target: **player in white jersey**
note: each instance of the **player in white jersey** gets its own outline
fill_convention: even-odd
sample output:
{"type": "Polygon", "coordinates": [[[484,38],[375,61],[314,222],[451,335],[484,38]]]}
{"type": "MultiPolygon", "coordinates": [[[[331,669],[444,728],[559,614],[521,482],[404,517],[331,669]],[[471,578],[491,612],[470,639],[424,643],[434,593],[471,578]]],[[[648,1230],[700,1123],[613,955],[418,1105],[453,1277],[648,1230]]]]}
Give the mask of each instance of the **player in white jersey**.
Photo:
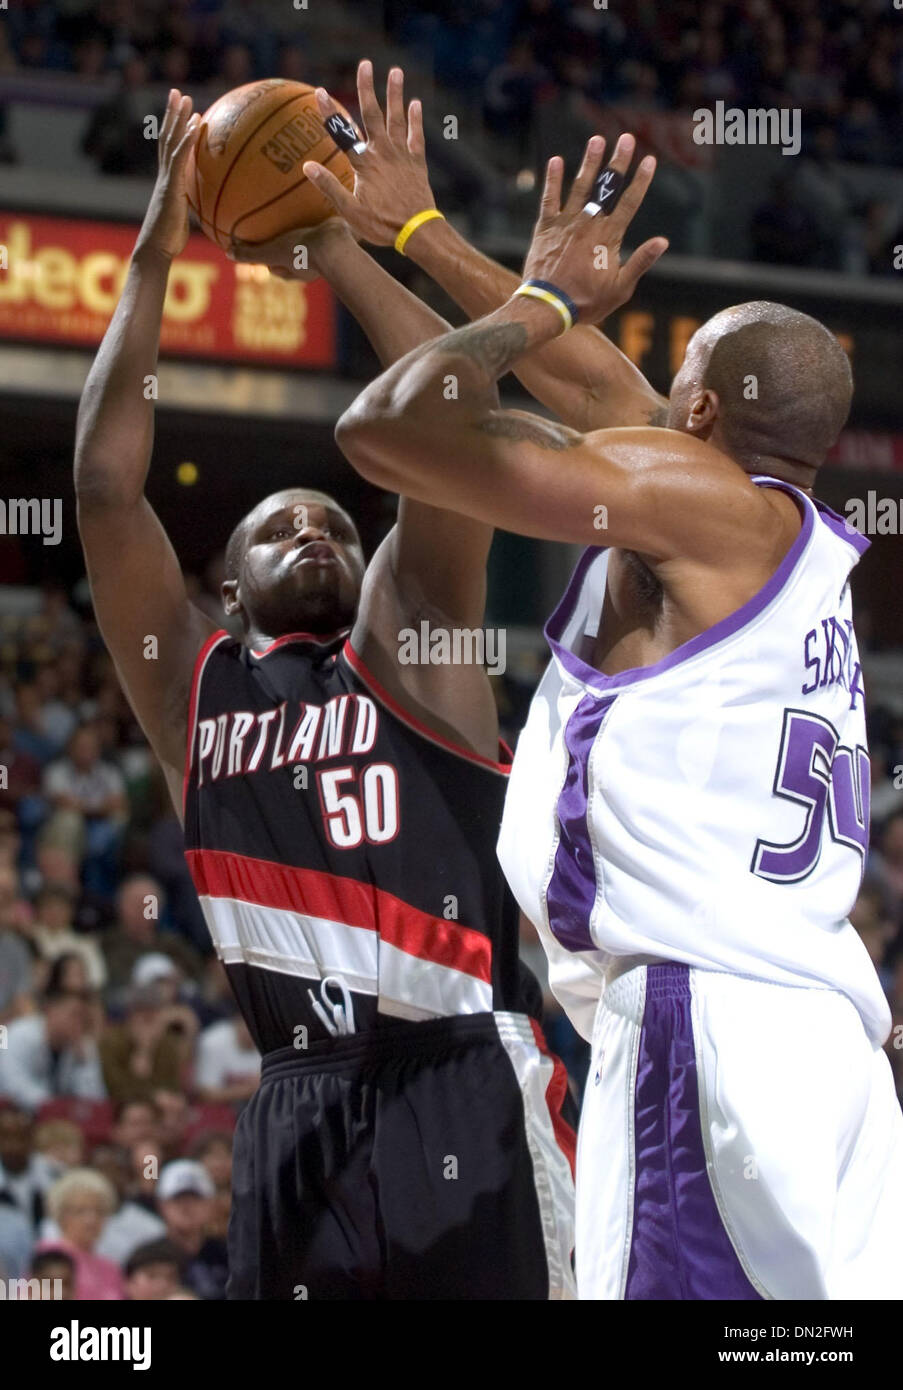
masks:
{"type": "Polygon", "coordinates": [[[522,284],[498,310],[411,353],[366,390],[338,425],[337,437],[356,468],[379,484],[520,533],[590,546],[547,630],[553,656],[518,745],[499,849],[510,883],[548,950],[553,988],[593,1050],[578,1147],[577,1278],[583,1298],[890,1298],[903,1296],[903,1122],[883,1050],[891,1018],[875,972],[847,917],[860,881],[868,834],[868,770],[862,685],[851,615],[849,573],[867,543],[810,495],[818,468],[847,418],[852,388],[849,364],[835,337],[810,317],[767,302],[740,305],[717,314],[692,338],[659,427],[593,428],[653,421],[656,393],[596,335],[575,381],[577,430],[498,405],[498,378],[532,360],[551,364],[562,325],[599,323],[625,300],[666,244],[654,238],[619,266],[620,243],[653,175],[648,159],[625,184],[634,141],[624,136],[601,176],[602,141],[594,137],[563,209],[561,160],[552,160],[522,284]],[[622,418],[595,411],[604,383],[625,383],[622,418]],[[624,187],[618,203],[604,202],[613,183],[624,187]]]}

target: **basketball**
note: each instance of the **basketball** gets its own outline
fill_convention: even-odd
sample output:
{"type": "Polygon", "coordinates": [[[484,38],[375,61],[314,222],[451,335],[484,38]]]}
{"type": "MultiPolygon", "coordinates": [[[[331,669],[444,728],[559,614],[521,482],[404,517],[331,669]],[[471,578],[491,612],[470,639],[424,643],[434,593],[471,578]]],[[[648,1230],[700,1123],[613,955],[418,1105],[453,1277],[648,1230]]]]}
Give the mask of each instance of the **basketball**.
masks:
{"type": "Polygon", "coordinates": [[[301,171],[305,161],[314,160],[327,166],[350,191],[355,177],[347,157],[328,134],[316,104],[315,89],[307,84],[280,79],[267,79],[234,88],[215,101],[204,114],[196,144],[189,159],[187,178],[188,199],[204,233],[225,250],[233,237],[252,244],[263,244],[293,228],[315,226],[334,213],[334,208],[301,171]]]}

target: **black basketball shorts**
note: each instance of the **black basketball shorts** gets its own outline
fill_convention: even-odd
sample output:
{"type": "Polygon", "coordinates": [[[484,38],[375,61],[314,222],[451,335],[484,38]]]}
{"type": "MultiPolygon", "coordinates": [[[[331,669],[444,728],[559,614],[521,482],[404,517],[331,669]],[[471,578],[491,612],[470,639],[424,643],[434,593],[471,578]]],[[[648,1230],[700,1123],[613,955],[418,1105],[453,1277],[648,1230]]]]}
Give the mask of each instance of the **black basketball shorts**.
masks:
{"type": "Polygon", "coordinates": [[[539,1028],[526,1015],[497,1012],[414,1023],[400,1020],[371,1031],[314,1044],[304,1051],[285,1048],[264,1057],[260,1087],[241,1114],[235,1137],[232,1214],[229,1228],[230,1298],[271,1300],[444,1299],[563,1299],[572,1297],[574,1112],[562,1064],[549,1053],[539,1028]]]}

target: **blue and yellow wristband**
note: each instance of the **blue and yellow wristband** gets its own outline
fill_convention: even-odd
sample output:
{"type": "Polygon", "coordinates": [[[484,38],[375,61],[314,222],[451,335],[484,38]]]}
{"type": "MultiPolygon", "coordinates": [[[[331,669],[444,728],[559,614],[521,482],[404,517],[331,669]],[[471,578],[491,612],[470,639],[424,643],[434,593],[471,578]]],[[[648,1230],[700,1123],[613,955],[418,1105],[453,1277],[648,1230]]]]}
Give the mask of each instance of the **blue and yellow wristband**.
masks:
{"type": "Polygon", "coordinates": [[[578,319],[578,311],[575,304],[565,292],[551,283],[538,279],[529,279],[520,285],[514,292],[515,297],[520,295],[537,299],[550,305],[558,311],[563,321],[562,333],[575,325],[578,319]]]}

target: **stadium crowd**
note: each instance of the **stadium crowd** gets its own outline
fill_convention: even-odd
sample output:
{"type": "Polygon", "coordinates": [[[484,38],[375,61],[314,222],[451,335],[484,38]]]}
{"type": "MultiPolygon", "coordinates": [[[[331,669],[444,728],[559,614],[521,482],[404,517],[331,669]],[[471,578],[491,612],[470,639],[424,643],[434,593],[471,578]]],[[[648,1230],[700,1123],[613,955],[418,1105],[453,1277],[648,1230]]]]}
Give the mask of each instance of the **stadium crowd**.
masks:
{"type": "MultiPolygon", "coordinates": [[[[260,1059],[235,1008],[223,970],[212,950],[182,855],[181,828],[166,796],[161,774],[130,712],[91,615],[83,585],[72,595],[47,585],[27,608],[0,605],[0,1278],[59,1280],[64,1297],[78,1299],[220,1298],[224,1297],[232,1131],[241,1107],[258,1084],[260,1059]]],[[[900,1021],[903,1013],[903,721],[878,707],[873,713],[873,849],[854,917],[900,1021]]],[[[550,1042],[567,1060],[576,1092],[582,1085],[587,1055],[545,985],[550,1042]]],[[[512,741],[528,693],[506,680],[499,693],[506,733],[512,741]]],[[[546,983],[544,956],[531,928],[523,924],[523,958],[546,983]]],[[[216,599],[197,584],[195,600],[216,611],[216,599]]],[[[888,1047],[902,1091],[901,1051],[888,1047]]]]}
{"type": "MultiPolygon", "coordinates": [[[[415,6],[391,0],[376,8],[348,0],[361,22],[356,45],[382,25],[391,39],[482,119],[500,169],[534,163],[544,151],[534,137],[540,112],[552,102],[570,113],[581,106],[586,121],[616,109],[625,121],[657,113],[688,122],[693,112],[719,101],[742,108],[799,108],[802,112],[802,151],[791,172],[768,189],[749,219],[747,255],[761,262],[886,275],[896,272],[893,250],[903,235],[902,198],[877,177],[864,185],[850,170],[903,165],[903,31],[892,8],[878,0],[682,0],[664,6],[636,0],[424,0],[415,6]]],[[[268,75],[325,84],[345,105],[355,106],[354,60],[336,56],[342,45],[304,44],[305,7],[247,0],[18,0],[0,24],[0,71],[51,71],[110,84],[110,95],[96,108],[84,132],[82,147],[104,174],[153,174],[157,152],[142,131],[150,83],[204,90],[208,97],[268,75]]],[[[475,201],[474,173],[462,166],[449,172],[445,197],[461,211],[475,201]]],[[[18,157],[0,106],[0,160],[18,157]]],[[[678,158],[671,145],[659,155],[678,158]]]]}

